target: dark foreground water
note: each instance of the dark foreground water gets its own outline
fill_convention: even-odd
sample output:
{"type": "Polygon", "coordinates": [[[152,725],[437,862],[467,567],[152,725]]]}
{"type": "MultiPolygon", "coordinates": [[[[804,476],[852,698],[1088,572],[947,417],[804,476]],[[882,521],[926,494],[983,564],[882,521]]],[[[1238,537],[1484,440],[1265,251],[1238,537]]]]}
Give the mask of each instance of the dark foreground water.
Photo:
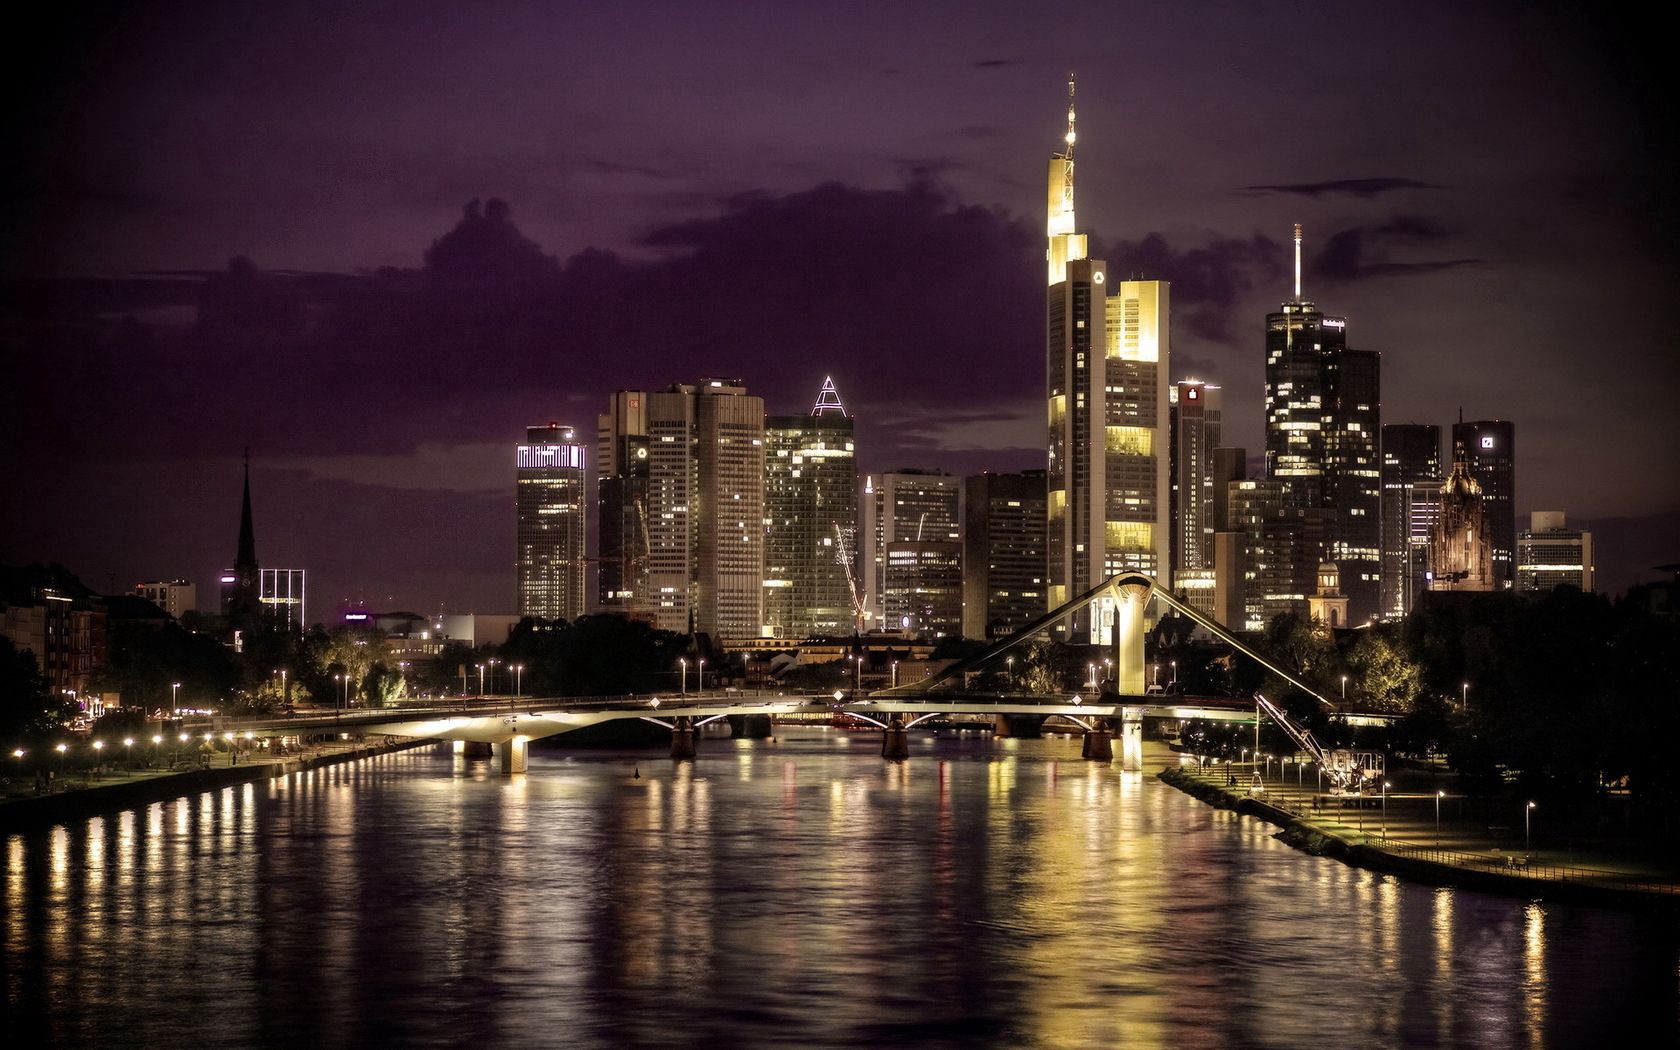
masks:
{"type": "Polygon", "coordinates": [[[1546,905],[1416,885],[1300,854],[1274,841],[1267,825],[1208,808],[1152,779],[1080,762],[1074,740],[916,739],[910,763],[884,764],[875,737],[806,729],[772,742],[707,741],[698,763],[676,765],[658,756],[534,754],[528,776],[508,778],[427,749],[207,794],[4,840],[3,968],[7,1046],[708,1046],[1037,1046],[1516,1047],[1676,1045],[1680,933],[1674,920],[1578,906],[1546,905]]]}

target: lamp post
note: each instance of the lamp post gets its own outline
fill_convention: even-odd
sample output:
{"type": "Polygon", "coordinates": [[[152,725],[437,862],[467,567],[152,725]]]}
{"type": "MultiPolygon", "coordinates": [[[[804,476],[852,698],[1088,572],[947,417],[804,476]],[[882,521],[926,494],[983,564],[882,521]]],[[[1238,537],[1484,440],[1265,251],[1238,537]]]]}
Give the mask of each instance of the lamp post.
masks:
{"type": "Polygon", "coordinates": [[[125,748],[125,764],[131,772],[133,768],[132,763],[132,746],[134,742],[133,737],[125,737],[123,741],[125,748]]]}
{"type": "Polygon", "coordinates": [[[1088,662],[1087,688],[1093,688],[1096,686],[1095,667],[1095,662],[1088,662]]]}
{"type": "Polygon", "coordinates": [[[1386,792],[1390,788],[1391,784],[1385,780],[1381,783],[1382,793],[1382,838],[1386,844],[1386,792]]]}
{"type": "Polygon", "coordinates": [[[1468,707],[1467,693],[1468,693],[1469,684],[1467,681],[1462,683],[1461,690],[1461,709],[1467,713],[1468,707]]]}
{"type": "Polygon", "coordinates": [[[680,670],[680,695],[686,696],[686,675],[688,663],[686,657],[679,657],[680,670]]]}
{"type": "Polygon", "coordinates": [[[891,680],[892,686],[896,688],[898,684],[897,679],[897,673],[898,661],[895,659],[891,661],[891,680]]]}
{"type": "Polygon", "coordinates": [[[1438,789],[1435,795],[1435,847],[1438,851],[1440,847],[1440,805],[1441,801],[1444,796],[1444,791],[1438,789]]]}
{"type": "Polygon", "coordinates": [[[1344,703],[1346,699],[1346,688],[1348,677],[1346,674],[1340,675],[1341,699],[1344,703]]]}
{"type": "Polygon", "coordinates": [[[181,683],[177,682],[173,682],[171,687],[172,689],[172,700],[171,715],[172,719],[178,718],[178,693],[181,683]]]}
{"type": "Polygon", "coordinates": [[[480,690],[479,695],[481,699],[484,695],[485,691],[484,686],[484,664],[480,663],[475,666],[479,676],[480,682],[480,690]]]}
{"type": "Polygon", "coordinates": [[[1525,855],[1530,851],[1531,831],[1531,819],[1532,813],[1537,807],[1537,803],[1533,801],[1528,801],[1525,807],[1525,855]]]}
{"type": "Polygon", "coordinates": [[[153,745],[153,757],[149,767],[156,764],[158,760],[161,748],[161,743],[163,738],[161,734],[155,734],[150,738],[153,745]]]}
{"type": "Polygon", "coordinates": [[[104,746],[104,742],[99,740],[92,741],[92,746],[95,752],[96,758],[94,773],[97,778],[101,763],[102,753],[104,746]]]}
{"type": "Polygon", "coordinates": [[[1015,686],[1013,675],[1013,669],[1014,657],[1010,656],[1006,658],[1006,666],[1009,690],[1013,693],[1015,686]]]}
{"type": "Polygon", "coordinates": [[[697,691],[704,694],[704,669],[705,659],[699,657],[697,665],[697,691]]]}
{"type": "Polygon", "coordinates": [[[1102,662],[1104,666],[1104,673],[1103,682],[1106,683],[1112,676],[1112,662],[1110,658],[1104,658],[1102,662]]]}
{"type": "Polygon", "coordinates": [[[490,680],[492,692],[494,690],[495,682],[495,667],[500,662],[498,658],[490,658],[488,662],[490,670],[490,680]]]}
{"type": "Polygon", "coordinates": [[[1171,673],[1170,685],[1175,687],[1177,682],[1176,667],[1176,660],[1170,661],[1171,673]]]}
{"type": "Polygon", "coordinates": [[[523,663],[512,665],[516,678],[516,697],[522,696],[522,679],[523,663]]]}
{"type": "Polygon", "coordinates": [[[853,694],[854,700],[861,691],[861,669],[863,662],[863,658],[861,655],[854,658],[854,689],[853,694]]]}

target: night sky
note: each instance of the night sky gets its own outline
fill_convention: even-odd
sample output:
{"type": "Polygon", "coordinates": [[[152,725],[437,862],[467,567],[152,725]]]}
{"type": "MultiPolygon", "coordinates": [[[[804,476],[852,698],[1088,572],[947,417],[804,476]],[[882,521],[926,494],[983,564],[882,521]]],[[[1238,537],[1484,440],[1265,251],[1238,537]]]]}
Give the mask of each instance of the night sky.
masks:
{"type": "Polygon", "coordinates": [[[13,75],[0,254],[0,443],[8,466],[0,515],[0,562],[61,561],[99,589],[186,575],[207,608],[236,547],[241,450],[251,448],[259,559],[310,571],[312,619],[358,600],[382,609],[507,611],[513,607],[513,446],[527,425],[556,419],[590,432],[610,390],[739,375],[774,414],[805,411],[828,372],[858,419],[861,467],[1021,468],[1042,464],[1044,161],[1060,140],[1066,70],[1079,71],[1078,219],[1113,270],[1173,281],[1173,377],[1195,374],[1226,387],[1226,442],[1260,453],[1263,315],[1289,293],[1288,226],[1307,225],[1307,296],[1349,319],[1350,344],[1383,352],[1384,423],[1503,417],[1518,425],[1518,510],[1561,509],[1597,529],[1602,586],[1619,590],[1680,555],[1680,422],[1676,421],[1674,136],[1653,26],[1597,20],[1585,4],[1227,5],[797,5],[305,4],[59,4],[50,25],[0,44],[13,75]]]}

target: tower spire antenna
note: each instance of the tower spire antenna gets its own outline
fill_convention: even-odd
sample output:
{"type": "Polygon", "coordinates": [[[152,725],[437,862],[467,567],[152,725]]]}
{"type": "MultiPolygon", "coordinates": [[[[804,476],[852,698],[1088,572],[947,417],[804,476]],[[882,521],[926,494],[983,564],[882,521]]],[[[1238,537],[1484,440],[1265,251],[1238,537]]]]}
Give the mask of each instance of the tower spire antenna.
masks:
{"type": "Polygon", "coordinates": [[[1293,227],[1294,253],[1294,300],[1300,303],[1302,296],[1302,251],[1303,231],[1302,224],[1296,222],[1293,227]]]}
{"type": "MultiPolygon", "coordinates": [[[[1067,128],[1065,136],[1066,149],[1065,154],[1066,159],[1071,162],[1073,158],[1076,139],[1075,117],[1076,72],[1070,71],[1068,81],[1068,95],[1067,128]]],[[[1071,181],[1071,163],[1069,169],[1071,181]]]]}

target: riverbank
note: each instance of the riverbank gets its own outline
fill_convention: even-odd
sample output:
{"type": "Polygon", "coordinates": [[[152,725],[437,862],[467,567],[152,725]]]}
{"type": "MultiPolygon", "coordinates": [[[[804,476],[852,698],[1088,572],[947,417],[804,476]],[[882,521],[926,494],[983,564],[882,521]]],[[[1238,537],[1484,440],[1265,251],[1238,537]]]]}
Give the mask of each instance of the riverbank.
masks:
{"type": "Polygon", "coordinates": [[[314,753],[264,760],[254,760],[242,765],[186,771],[77,788],[47,795],[18,798],[0,803],[0,834],[87,818],[239,784],[276,778],[298,772],[435,744],[432,740],[400,739],[380,744],[356,744],[322,749],[314,753]]]}
{"type": "Polygon", "coordinates": [[[1478,852],[1426,845],[1389,836],[1387,814],[1366,816],[1374,799],[1352,800],[1358,817],[1348,818],[1346,810],[1314,808],[1311,794],[1247,781],[1227,782],[1228,765],[1201,771],[1191,765],[1165,768],[1159,775],[1161,781],[1208,804],[1258,818],[1281,828],[1278,839],[1304,852],[1339,859],[1349,864],[1428,883],[1458,886],[1506,895],[1639,907],[1680,907],[1680,881],[1633,866],[1621,869],[1583,867],[1551,863],[1546,857],[1495,850],[1478,852]]]}

